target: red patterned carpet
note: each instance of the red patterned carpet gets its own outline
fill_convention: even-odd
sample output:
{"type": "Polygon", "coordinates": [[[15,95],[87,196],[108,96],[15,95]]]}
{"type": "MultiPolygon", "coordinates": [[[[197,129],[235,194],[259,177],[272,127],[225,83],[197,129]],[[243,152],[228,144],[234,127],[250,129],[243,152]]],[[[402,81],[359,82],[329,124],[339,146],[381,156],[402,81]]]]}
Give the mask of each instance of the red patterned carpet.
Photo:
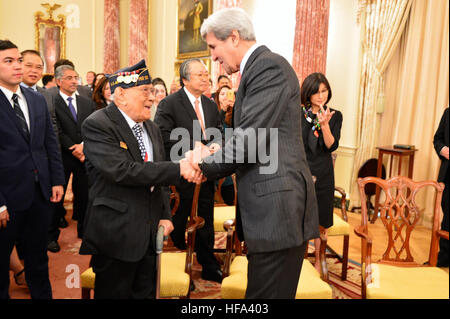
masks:
{"type": "MultiPolygon", "coordinates": [[[[77,299],[81,298],[81,289],[79,286],[79,275],[88,268],[90,256],[79,255],[78,252],[81,242],[76,236],[76,221],[71,221],[71,204],[67,204],[68,214],[66,218],[70,226],[61,230],[59,242],[61,247],[61,251],[57,253],[48,252],[49,260],[49,270],[54,299],[77,299]]],[[[360,298],[360,267],[349,262],[348,277],[347,281],[342,282],[339,277],[341,266],[337,259],[331,259],[327,259],[330,276],[330,283],[333,289],[333,298],[338,299],[356,299],[360,298]]],[[[193,267],[193,278],[196,288],[191,294],[191,299],[221,299],[220,284],[214,282],[201,280],[201,266],[195,261],[193,267]]],[[[14,281],[12,271],[10,274],[10,297],[13,299],[30,299],[29,292],[27,286],[17,286],[14,281]]],[[[225,236],[216,232],[216,247],[221,248],[225,247],[225,236]]],[[[222,256],[218,254],[219,260],[222,256]]]]}

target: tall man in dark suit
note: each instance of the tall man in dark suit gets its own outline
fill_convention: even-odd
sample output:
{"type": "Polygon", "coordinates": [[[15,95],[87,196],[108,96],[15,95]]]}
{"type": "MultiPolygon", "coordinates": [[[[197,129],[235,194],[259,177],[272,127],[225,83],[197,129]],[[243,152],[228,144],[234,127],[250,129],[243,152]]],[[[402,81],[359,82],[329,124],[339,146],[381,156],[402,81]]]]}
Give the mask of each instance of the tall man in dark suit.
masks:
{"type": "MultiPolygon", "coordinates": [[[[59,89],[57,84],[56,86],[40,91],[44,96],[47,102],[48,108],[53,122],[53,126],[56,134],[57,130],[56,124],[55,103],[55,99],[59,94],[59,89]]],[[[76,95],[81,95],[89,99],[93,98],[92,97],[92,92],[89,87],[84,86],[80,85],[77,85],[76,95]]],[[[73,62],[69,60],[65,59],[61,59],[55,62],[54,66],[55,74],[57,67],[63,65],[68,65],[75,69],[73,62]]],[[[57,135],[57,142],[59,145],[59,139],[57,135]]],[[[64,212],[65,215],[65,209],[64,212]]]]}
{"type": "MultiPolygon", "coordinates": [[[[237,231],[240,238],[245,240],[248,247],[248,282],[246,298],[294,298],[301,270],[304,253],[309,239],[318,237],[318,215],[314,187],[303,146],[301,128],[300,90],[296,74],[287,61],[264,46],[257,45],[251,20],[242,9],[224,9],[210,16],[202,25],[201,32],[211,51],[212,60],[220,62],[228,74],[240,71],[241,79],[234,107],[234,132],[223,148],[200,163],[198,167],[208,179],[215,179],[236,172],[238,194],[237,231]]],[[[188,158],[192,159],[192,154],[187,154],[188,158]]]]}
{"type": "Polygon", "coordinates": [[[23,73],[23,62],[21,54],[14,44],[6,40],[0,40],[0,203],[0,299],[8,298],[10,255],[16,240],[20,237],[26,272],[26,279],[32,298],[51,298],[52,294],[48,271],[47,240],[47,233],[51,217],[51,209],[50,202],[56,202],[61,200],[63,193],[64,176],[62,164],[50,118],[44,98],[39,94],[19,86],[23,73]]]}
{"type": "MultiPolygon", "coordinates": [[[[447,231],[449,230],[449,204],[450,196],[449,192],[450,182],[450,170],[448,169],[449,161],[449,132],[450,128],[449,123],[449,108],[447,107],[443,114],[438,128],[434,136],[433,142],[435,150],[441,160],[441,164],[439,172],[438,181],[445,183],[445,188],[443,193],[442,202],[443,218],[441,224],[441,229],[447,231]]],[[[439,244],[440,249],[439,251],[437,265],[439,267],[449,267],[449,241],[445,239],[441,238],[439,244]]]]}
{"type": "MultiPolygon", "coordinates": [[[[188,145],[189,149],[193,149],[195,141],[200,141],[205,144],[217,145],[221,144],[221,139],[213,141],[211,136],[206,136],[206,129],[215,128],[221,131],[222,127],[217,105],[203,94],[209,84],[209,74],[201,59],[191,59],[182,63],[180,67],[180,81],[182,88],[175,93],[168,96],[159,103],[154,121],[160,128],[164,142],[167,160],[171,159],[171,151],[175,153],[174,145],[182,142],[179,135],[178,140],[172,140],[170,135],[174,129],[184,128],[189,135],[188,145]]],[[[214,225],[213,218],[215,185],[213,181],[208,181],[202,185],[199,197],[198,208],[198,216],[203,217],[206,225],[196,232],[196,245],[197,259],[202,266],[202,279],[222,282],[222,273],[218,262],[214,255],[214,225]]],[[[180,195],[180,205],[173,219],[174,229],[171,235],[174,244],[181,249],[185,249],[185,233],[187,220],[191,209],[194,190],[194,184],[186,184],[186,187],[181,187],[177,189],[180,195]]],[[[185,154],[179,153],[173,155],[182,156],[185,154]]]]}
{"type": "Polygon", "coordinates": [[[87,171],[91,182],[85,232],[79,254],[92,254],[93,269],[96,274],[95,285],[95,298],[142,298],[155,297],[156,262],[155,243],[157,229],[159,225],[165,226],[165,236],[169,235],[173,228],[170,211],[168,186],[176,184],[180,181],[180,174],[185,176],[190,164],[184,161],[179,163],[165,162],[164,146],[159,129],[150,119],[154,96],[154,92],[149,72],[143,59],[136,65],[118,71],[109,78],[111,90],[114,94],[114,102],[107,107],[92,114],[84,123],[82,127],[87,171]]]}
{"type": "MultiPolygon", "coordinates": [[[[81,134],[81,127],[83,122],[95,109],[93,101],[82,96],[75,94],[77,88],[79,76],[77,72],[69,65],[61,65],[56,69],[55,76],[59,89],[59,93],[55,98],[55,108],[58,131],[61,147],[61,152],[65,174],[66,186],[72,173],[73,175],[72,183],[73,199],[73,214],[77,217],[78,223],[77,225],[78,237],[82,239],[84,216],[86,211],[88,198],[88,183],[87,176],[84,164],[85,158],[83,151],[83,142],[81,134]]],[[[55,215],[53,226],[57,225],[59,220],[62,216],[55,215]]],[[[49,238],[51,242],[53,239],[56,243],[57,238],[49,238]]],[[[59,233],[57,226],[54,233],[59,233]]]]}

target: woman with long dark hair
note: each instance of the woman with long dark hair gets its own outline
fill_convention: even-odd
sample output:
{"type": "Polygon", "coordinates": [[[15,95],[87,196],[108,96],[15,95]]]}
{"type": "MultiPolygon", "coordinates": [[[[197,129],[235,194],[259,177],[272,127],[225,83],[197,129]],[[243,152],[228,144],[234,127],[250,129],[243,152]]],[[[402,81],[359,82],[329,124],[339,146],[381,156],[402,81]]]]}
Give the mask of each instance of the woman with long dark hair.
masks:
{"type": "MultiPolygon", "coordinates": [[[[322,73],[313,73],[304,79],[301,89],[301,105],[303,113],[302,120],[302,135],[308,162],[312,175],[316,177],[315,184],[315,188],[319,211],[319,227],[322,235],[327,236],[327,229],[333,225],[334,178],[334,171],[331,153],[338,148],[343,117],[341,113],[337,110],[331,108],[327,105],[332,96],[331,88],[327,79],[322,73]]],[[[319,253],[320,249],[320,238],[314,240],[315,246],[315,267],[320,271],[319,253]]]]}

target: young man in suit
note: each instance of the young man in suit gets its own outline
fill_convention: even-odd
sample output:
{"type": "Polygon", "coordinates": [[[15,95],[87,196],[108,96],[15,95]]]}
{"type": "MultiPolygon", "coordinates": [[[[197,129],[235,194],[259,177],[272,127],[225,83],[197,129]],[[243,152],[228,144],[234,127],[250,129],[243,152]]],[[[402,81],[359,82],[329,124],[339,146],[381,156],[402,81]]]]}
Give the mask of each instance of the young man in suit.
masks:
{"type": "MultiPolygon", "coordinates": [[[[445,183],[445,188],[443,193],[442,202],[443,218],[441,224],[441,229],[447,231],[449,230],[449,202],[450,198],[449,194],[450,180],[450,170],[448,169],[449,157],[449,109],[447,106],[442,116],[439,126],[434,135],[433,143],[435,150],[441,161],[441,164],[439,172],[438,181],[445,183]]],[[[439,267],[449,267],[449,241],[441,237],[439,244],[439,251],[437,265],[439,267]]]]}
{"type": "Polygon", "coordinates": [[[114,102],[87,118],[82,127],[87,171],[90,181],[89,203],[85,226],[85,232],[79,254],[91,254],[93,270],[96,274],[94,298],[154,298],[156,290],[156,259],[155,244],[157,230],[160,224],[165,227],[164,235],[168,236],[173,229],[170,210],[168,186],[178,184],[180,180],[180,175],[185,176],[190,164],[185,161],[179,163],[165,162],[164,146],[159,129],[150,119],[154,96],[154,91],[149,72],[143,59],[138,64],[118,71],[108,79],[114,96],[114,102]]]}
{"type": "MultiPolygon", "coordinates": [[[[194,167],[201,170],[208,179],[214,179],[236,173],[238,196],[238,206],[236,220],[238,236],[246,242],[248,249],[248,282],[246,298],[295,298],[304,254],[308,240],[319,236],[318,215],[314,186],[303,146],[301,128],[300,90],[297,76],[288,62],[280,56],[270,51],[267,47],[256,44],[252,21],[242,9],[224,9],[210,16],[202,25],[201,32],[211,51],[212,60],[220,62],[228,74],[240,72],[241,78],[233,111],[234,132],[223,148],[194,167]],[[261,148],[266,155],[270,149],[269,162],[261,154],[261,148]],[[255,133],[253,141],[247,137],[255,133]]],[[[186,158],[194,160],[191,152],[186,158]]]]}
{"type": "MultiPolygon", "coordinates": [[[[86,211],[88,198],[88,183],[87,176],[84,164],[85,158],[83,151],[83,142],[81,134],[81,127],[83,122],[95,109],[93,101],[82,96],[74,94],[76,93],[79,77],[77,72],[69,65],[61,65],[56,70],[55,76],[59,89],[59,93],[55,98],[55,110],[62,157],[65,174],[66,186],[72,173],[73,175],[72,183],[73,199],[73,214],[78,222],[77,227],[78,237],[82,239],[84,216],[86,211]]],[[[58,221],[62,216],[55,215],[53,226],[58,225],[58,221]]],[[[49,238],[51,246],[52,241],[57,242],[57,238],[49,238]]],[[[55,234],[59,234],[59,229],[55,227],[55,234]]]]}
{"type": "MultiPolygon", "coordinates": [[[[206,130],[212,128],[222,131],[222,126],[217,105],[203,94],[209,85],[209,74],[201,59],[193,59],[183,62],[180,66],[180,81],[182,88],[164,99],[159,103],[157,112],[154,121],[160,128],[164,142],[167,160],[174,160],[171,156],[172,148],[175,144],[182,143],[181,139],[171,140],[170,136],[173,130],[179,128],[184,128],[189,135],[189,139],[185,141],[190,144],[186,146],[192,149],[196,140],[206,144],[222,144],[221,140],[212,140],[210,136],[206,136],[206,130]]],[[[218,262],[214,255],[214,225],[213,218],[215,185],[213,181],[208,181],[201,186],[198,207],[198,216],[203,217],[206,225],[196,232],[196,246],[197,258],[202,267],[202,279],[222,282],[222,273],[218,262]]],[[[174,245],[181,249],[186,249],[185,238],[186,223],[191,209],[194,190],[194,185],[188,183],[186,187],[181,187],[177,189],[180,195],[180,205],[173,219],[175,229],[171,235],[174,245]]],[[[176,156],[184,156],[179,152],[176,156]]]]}
{"type": "Polygon", "coordinates": [[[41,299],[52,299],[52,293],[48,271],[47,240],[47,234],[52,212],[50,202],[57,202],[61,200],[63,194],[64,174],[60,155],[58,150],[54,133],[45,100],[41,95],[19,85],[22,80],[23,72],[23,59],[16,45],[7,40],[0,40],[0,203],[0,299],[9,298],[9,273],[10,255],[16,240],[20,237],[26,272],[26,279],[32,298],[41,299]]]}

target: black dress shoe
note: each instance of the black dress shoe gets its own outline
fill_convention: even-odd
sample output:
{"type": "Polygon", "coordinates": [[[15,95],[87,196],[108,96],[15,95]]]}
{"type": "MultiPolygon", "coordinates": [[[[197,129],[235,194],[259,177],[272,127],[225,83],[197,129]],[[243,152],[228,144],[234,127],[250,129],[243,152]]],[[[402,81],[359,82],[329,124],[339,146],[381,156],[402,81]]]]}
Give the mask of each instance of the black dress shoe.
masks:
{"type": "Polygon", "coordinates": [[[191,279],[190,284],[189,290],[191,291],[194,291],[196,288],[194,283],[191,279]]]}
{"type": "Polygon", "coordinates": [[[221,270],[219,269],[214,270],[212,269],[205,269],[202,271],[201,278],[205,280],[212,281],[220,283],[222,282],[222,277],[223,275],[221,270]]]}
{"type": "Polygon", "coordinates": [[[53,252],[55,253],[60,251],[60,247],[57,241],[51,241],[49,242],[47,247],[48,251],[53,252]]]}
{"type": "Polygon", "coordinates": [[[68,227],[68,222],[66,221],[64,217],[61,217],[59,221],[58,226],[60,228],[64,228],[68,227]]]}

